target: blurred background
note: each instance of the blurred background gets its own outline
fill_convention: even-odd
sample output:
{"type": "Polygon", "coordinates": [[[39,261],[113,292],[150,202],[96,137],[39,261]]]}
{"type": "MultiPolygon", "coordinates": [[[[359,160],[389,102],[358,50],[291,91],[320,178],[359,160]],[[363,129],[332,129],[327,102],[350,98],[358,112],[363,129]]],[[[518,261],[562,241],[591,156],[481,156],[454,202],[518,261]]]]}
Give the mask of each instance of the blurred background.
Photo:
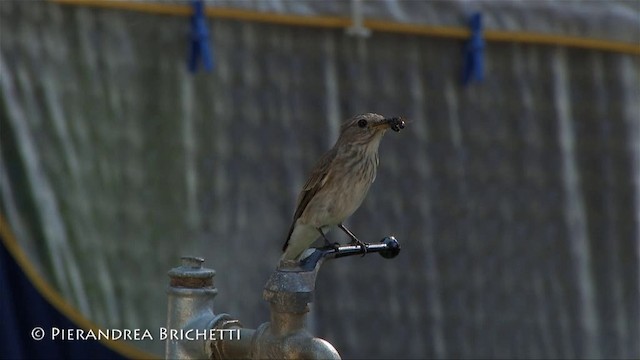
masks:
{"type": "MultiPolygon", "coordinates": [[[[180,255],[201,255],[216,272],[216,312],[227,312],[252,329],[268,320],[268,307],[262,299],[262,289],[279,258],[300,189],[316,159],[334,144],[340,123],[356,113],[371,112],[410,119],[405,131],[387,134],[380,145],[380,168],[366,201],[346,223],[363,241],[375,242],[393,233],[402,245],[402,254],[390,261],[374,255],[330,262],[320,271],[310,327],[314,334],[331,342],[344,358],[640,358],[640,1],[361,1],[299,1],[263,1],[205,1],[213,71],[187,69],[191,40],[190,3],[107,2],[0,2],[0,214],[39,274],[84,316],[102,328],[158,328],[166,324],[167,271],[180,264],[180,255]],[[468,53],[469,15],[480,12],[487,38],[483,49],[468,53]],[[364,36],[345,31],[360,9],[372,34],[364,36]],[[463,70],[468,60],[482,63],[483,78],[473,77],[463,86],[463,70]]],[[[164,353],[161,341],[143,341],[132,344],[159,357],[164,353]]],[[[346,243],[343,233],[332,231],[329,238],[346,243]]]]}

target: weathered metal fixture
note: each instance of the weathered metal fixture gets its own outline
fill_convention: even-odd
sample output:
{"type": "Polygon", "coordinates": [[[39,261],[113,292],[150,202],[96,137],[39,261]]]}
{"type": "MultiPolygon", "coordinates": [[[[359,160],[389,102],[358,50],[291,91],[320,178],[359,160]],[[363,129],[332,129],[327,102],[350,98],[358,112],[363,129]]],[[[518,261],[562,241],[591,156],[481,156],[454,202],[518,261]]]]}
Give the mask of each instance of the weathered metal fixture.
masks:
{"type": "Polygon", "coordinates": [[[378,244],[352,245],[317,249],[301,263],[287,261],[280,263],[265,285],[263,296],[270,304],[270,322],[263,323],[256,330],[243,328],[239,321],[226,314],[215,315],[213,308],[213,300],[218,291],[213,285],[214,270],[202,268],[203,258],[183,257],[183,265],[168,272],[171,279],[168,291],[169,300],[167,329],[180,336],[167,337],[165,356],[169,359],[340,359],[340,355],[329,342],[311,335],[305,327],[309,304],[313,301],[316,277],[322,263],[326,260],[348,256],[368,254],[377,252],[385,258],[393,258],[400,252],[400,245],[394,237],[387,237],[378,244]]]}

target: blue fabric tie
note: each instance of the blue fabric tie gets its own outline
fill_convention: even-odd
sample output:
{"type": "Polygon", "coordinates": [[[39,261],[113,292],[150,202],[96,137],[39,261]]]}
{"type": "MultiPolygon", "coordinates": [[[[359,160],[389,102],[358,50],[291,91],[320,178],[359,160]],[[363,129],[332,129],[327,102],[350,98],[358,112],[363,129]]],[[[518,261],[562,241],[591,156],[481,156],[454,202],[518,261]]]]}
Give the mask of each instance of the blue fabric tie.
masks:
{"type": "Polygon", "coordinates": [[[203,0],[192,0],[193,13],[191,17],[190,50],[188,65],[189,70],[193,73],[197,72],[198,64],[198,60],[201,56],[204,67],[207,71],[211,71],[213,68],[213,64],[211,52],[209,45],[209,36],[204,9],[204,4],[203,0]]]}
{"type": "Polygon", "coordinates": [[[465,55],[462,81],[463,85],[467,85],[474,79],[479,82],[483,81],[484,77],[484,67],[483,62],[485,42],[482,33],[482,16],[478,11],[471,16],[469,24],[471,33],[471,36],[466,45],[465,50],[465,55]]]}

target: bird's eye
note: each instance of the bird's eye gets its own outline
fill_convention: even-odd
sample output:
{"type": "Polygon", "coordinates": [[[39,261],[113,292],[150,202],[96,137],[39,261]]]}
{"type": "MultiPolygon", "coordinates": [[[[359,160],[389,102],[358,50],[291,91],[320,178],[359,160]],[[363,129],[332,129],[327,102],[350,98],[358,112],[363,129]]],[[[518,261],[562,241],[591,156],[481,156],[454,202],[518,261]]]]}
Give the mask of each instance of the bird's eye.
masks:
{"type": "Polygon", "coordinates": [[[363,119],[362,119],[358,121],[358,126],[361,128],[363,128],[367,126],[367,120],[363,119]]]}

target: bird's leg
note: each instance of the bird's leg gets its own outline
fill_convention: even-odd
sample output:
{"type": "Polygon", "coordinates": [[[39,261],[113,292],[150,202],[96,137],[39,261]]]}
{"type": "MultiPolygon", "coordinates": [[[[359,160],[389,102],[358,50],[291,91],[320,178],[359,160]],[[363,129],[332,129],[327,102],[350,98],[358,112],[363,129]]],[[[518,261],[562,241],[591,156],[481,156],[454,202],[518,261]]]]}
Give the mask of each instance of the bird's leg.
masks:
{"type": "Polygon", "coordinates": [[[358,239],[356,236],[341,223],[337,226],[341,229],[352,239],[352,243],[360,245],[364,252],[363,256],[365,255],[367,251],[366,244],[358,239]]]}
{"type": "Polygon", "coordinates": [[[339,243],[331,243],[327,238],[321,228],[317,228],[318,232],[319,231],[323,238],[325,242],[326,246],[331,246],[337,249],[339,247],[339,243]]]}

